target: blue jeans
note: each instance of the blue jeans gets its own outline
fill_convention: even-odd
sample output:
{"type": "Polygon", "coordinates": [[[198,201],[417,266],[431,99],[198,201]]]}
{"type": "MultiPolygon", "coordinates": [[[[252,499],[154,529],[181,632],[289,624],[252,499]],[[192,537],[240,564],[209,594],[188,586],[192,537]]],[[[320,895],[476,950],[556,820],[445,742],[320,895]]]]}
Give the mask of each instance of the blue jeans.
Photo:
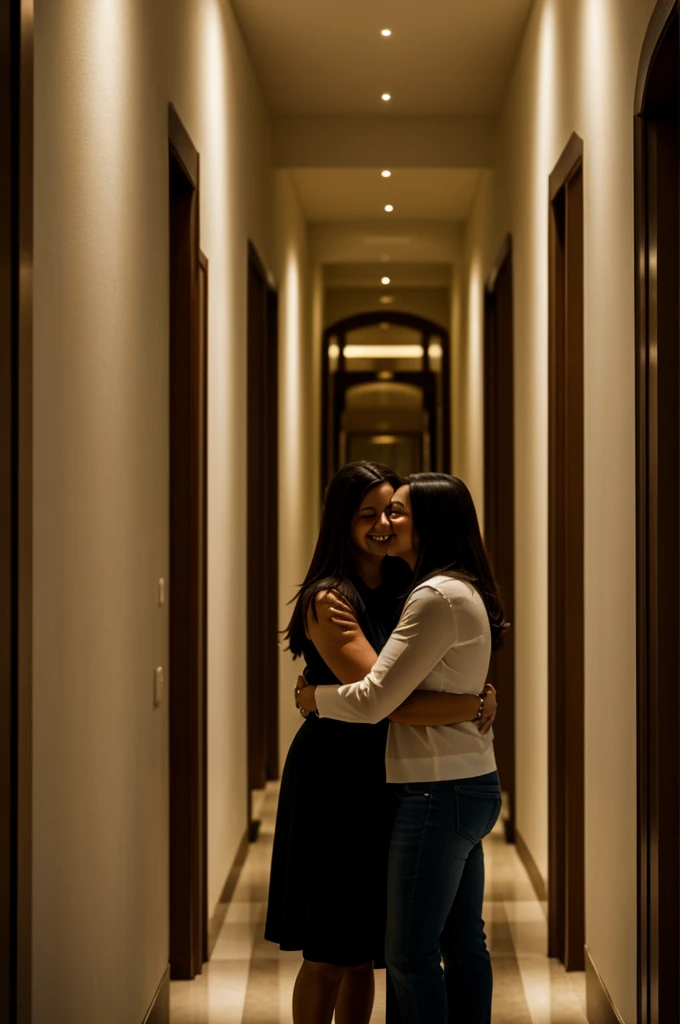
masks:
{"type": "Polygon", "coordinates": [[[492,972],[485,939],[482,907],[484,888],[484,864],[481,840],[490,832],[500,815],[501,793],[497,772],[478,777],[442,782],[395,784],[398,807],[391,838],[388,871],[388,903],[386,957],[389,974],[388,999],[388,1021],[403,1024],[491,1024],[492,972]]]}

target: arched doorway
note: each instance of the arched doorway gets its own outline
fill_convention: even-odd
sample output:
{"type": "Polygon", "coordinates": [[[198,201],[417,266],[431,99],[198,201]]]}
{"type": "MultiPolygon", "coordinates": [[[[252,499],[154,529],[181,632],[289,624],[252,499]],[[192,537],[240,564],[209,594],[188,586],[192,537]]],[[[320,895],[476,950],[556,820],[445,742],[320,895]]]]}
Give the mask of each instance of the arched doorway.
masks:
{"type": "Polygon", "coordinates": [[[322,358],[322,484],[324,488],[337,469],[348,462],[363,458],[392,465],[402,473],[422,471],[450,472],[450,359],[448,331],[434,321],[411,314],[382,310],[349,317],[330,326],[324,331],[322,358]]]}
{"type": "Polygon", "coordinates": [[[639,950],[638,1021],[642,1024],[659,1024],[680,1019],[680,975],[678,957],[680,926],[680,763],[678,759],[678,723],[680,719],[678,622],[680,618],[680,488],[678,478],[680,451],[680,380],[678,291],[680,287],[680,139],[679,68],[680,26],[677,1],[660,0],[654,11],[643,46],[635,102],[636,275],[637,467],[638,776],[639,950]]]}

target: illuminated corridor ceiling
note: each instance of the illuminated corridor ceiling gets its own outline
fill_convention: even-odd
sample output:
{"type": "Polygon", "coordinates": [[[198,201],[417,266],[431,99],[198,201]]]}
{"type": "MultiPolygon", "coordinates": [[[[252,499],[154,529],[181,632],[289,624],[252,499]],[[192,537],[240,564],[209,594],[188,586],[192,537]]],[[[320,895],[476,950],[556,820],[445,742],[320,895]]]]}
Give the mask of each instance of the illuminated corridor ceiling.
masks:
{"type": "Polygon", "coordinates": [[[276,115],[440,115],[474,117],[496,114],[533,0],[291,0],[232,0],[270,109],[276,115]],[[385,90],[393,95],[388,110],[380,97],[385,90]],[[384,27],[393,30],[390,39],[380,37],[384,27]]]}
{"type": "MultiPolygon", "coordinates": [[[[290,168],[308,221],[355,224],[383,220],[386,224],[428,222],[462,223],[467,219],[481,169],[494,164],[497,115],[533,0],[244,0],[232,0],[266,101],[273,116],[275,166],[290,168]],[[380,169],[391,169],[392,179],[381,179],[380,169]],[[392,96],[388,103],[380,99],[384,92],[392,96]]],[[[398,258],[389,246],[389,258],[398,258]]]]}

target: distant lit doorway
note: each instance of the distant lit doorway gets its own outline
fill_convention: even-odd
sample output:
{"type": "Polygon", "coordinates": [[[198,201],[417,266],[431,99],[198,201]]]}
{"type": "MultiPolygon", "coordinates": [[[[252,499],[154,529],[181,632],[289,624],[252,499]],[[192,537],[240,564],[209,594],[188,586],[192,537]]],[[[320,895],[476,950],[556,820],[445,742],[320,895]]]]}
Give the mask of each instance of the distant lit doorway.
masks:
{"type": "Polygon", "coordinates": [[[680,715],[678,625],[680,621],[680,487],[678,477],[680,458],[680,310],[680,200],[680,35],[678,3],[658,2],[643,45],[635,99],[635,156],[637,309],[636,342],[637,396],[637,577],[638,797],[639,933],[638,1021],[642,1024],[662,1024],[680,1019],[680,963],[678,954],[680,931],[680,765],[678,757],[678,726],[680,715]]]}
{"type": "Polygon", "coordinates": [[[324,331],[322,358],[322,486],[326,486],[333,474],[347,462],[364,459],[386,463],[402,475],[422,471],[450,472],[450,359],[448,331],[433,321],[415,315],[391,311],[377,311],[350,317],[332,325],[324,331]]]}

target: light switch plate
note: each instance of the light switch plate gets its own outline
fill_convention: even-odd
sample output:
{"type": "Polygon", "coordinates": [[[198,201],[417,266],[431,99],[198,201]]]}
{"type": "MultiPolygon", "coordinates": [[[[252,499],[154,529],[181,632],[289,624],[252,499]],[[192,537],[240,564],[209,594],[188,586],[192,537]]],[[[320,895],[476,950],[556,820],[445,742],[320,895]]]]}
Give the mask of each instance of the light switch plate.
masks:
{"type": "Polygon", "coordinates": [[[154,676],[154,706],[156,707],[160,706],[163,698],[164,688],[164,669],[160,666],[155,669],[154,676]]]}

